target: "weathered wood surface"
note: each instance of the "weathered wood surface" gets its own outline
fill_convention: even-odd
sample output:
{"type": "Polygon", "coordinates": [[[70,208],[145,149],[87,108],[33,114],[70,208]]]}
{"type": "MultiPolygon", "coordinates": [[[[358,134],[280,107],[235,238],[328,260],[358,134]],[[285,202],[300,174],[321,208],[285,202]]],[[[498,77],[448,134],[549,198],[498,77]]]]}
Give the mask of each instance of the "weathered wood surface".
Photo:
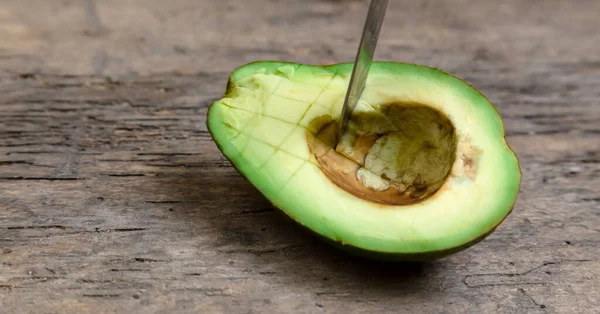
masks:
{"type": "Polygon", "coordinates": [[[79,1],[3,0],[0,4],[0,310],[4,313],[292,313],[600,313],[600,22],[600,1],[391,1],[376,58],[436,65],[465,79],[494,101],[505,120],[508,141],[518,154],[523,170],[522,191],[513,213],[492,236],[471,249],[442,260],[425,264],[387,265],[348,257],[306,234],[277,211],[229,166],[209,137],[204,121],[208,103],[222,94],[228,74],[234,67],[253,60],[274,59],[322,64],[352,60],[366,5],[365,1],[298,1],[232,0],[211,1],[107,0],[98,2],[99,19],[87,18],[79,1]]]}

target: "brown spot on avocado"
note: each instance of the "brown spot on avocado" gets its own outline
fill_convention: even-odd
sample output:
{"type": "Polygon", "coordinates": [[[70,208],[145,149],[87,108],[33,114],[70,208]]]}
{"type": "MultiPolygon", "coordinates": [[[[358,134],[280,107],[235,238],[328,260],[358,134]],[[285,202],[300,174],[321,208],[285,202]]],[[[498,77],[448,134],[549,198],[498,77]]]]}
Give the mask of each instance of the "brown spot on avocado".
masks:
{"type": "Polygon", "coordinates": [[[389,205],[407,205],[419,202],[429,197],[439,189],[448,177],[454,163],[457,143],[456,131],[450,120],[442,113],[426,105],[411,103],[394,104],[380,106],[380,112],[356,112],[350,124],[350,131],[343,140],[339,142],[338,122],[329,116],[316,118],[311,122],[307,134],[309,148],[320,168],[329,179],[344,190],[358,197],[377,203],[389,205]]]}
{"type": "Polygon", "coordinates": [[[473,163],[473,159],[468,156],[464,155],[462,155],[461,158],[463,162],[465,169],[472,167],[473,163]]]}

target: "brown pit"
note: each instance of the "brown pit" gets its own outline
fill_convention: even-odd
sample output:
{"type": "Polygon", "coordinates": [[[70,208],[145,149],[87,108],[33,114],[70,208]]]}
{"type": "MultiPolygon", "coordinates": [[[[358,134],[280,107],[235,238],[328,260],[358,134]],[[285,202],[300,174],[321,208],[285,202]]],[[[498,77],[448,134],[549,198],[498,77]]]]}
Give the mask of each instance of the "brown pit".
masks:
{"type": "Polygon", "coordinates": [[[413,103],[381,105],[377,111],[355,112],[350,123],[349,132],[339,142],[338,121],[328,116],[318,117],[311,122],[307,132],[308,147],[324,174],[338,186],[358,197],[377,203],[392,205],[404,205],[413,204],[423,200],[435,193],[443,184],[450,172],[455,159],[457,140],[455,128],[447,117],[441,112],[425,105],[413,103]]]}

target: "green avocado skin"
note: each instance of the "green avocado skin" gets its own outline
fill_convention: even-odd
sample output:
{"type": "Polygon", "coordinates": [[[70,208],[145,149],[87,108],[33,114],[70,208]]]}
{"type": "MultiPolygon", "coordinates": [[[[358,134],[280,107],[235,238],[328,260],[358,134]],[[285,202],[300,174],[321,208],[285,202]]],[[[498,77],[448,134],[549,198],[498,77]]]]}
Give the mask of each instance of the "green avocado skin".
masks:
{"type": "MultiPolygon", "coordinates": [[[[510,205],[506,207],[503,217],[478,236],[454,246],[439,250],[433,250],[418,252],[392,252],[355,246],[340,240],[329,237],[303,224],[301,220],[287,212],[280,206],[272,202],[272,206],[282,211],[305,231],[312,234],[329,245],[351,255],[382,261],[403,262],[410,262],[429,261],[447,257],[471,247],[482,241],[494,232],[501,223],[512,213],[517,199],[522,173],[517,156],[506,143],[504,148],[511,152],[516,162],[516,170],[514,174],[517,192],[513,193],[510,205]]],[[[274,69],[285,65],[298,66],[298,63],[277,61],[257,61],[239,67],[230,74],[223,97],[227,97],[234,92],[236,80],[259,68],[274,69]]],[[[393,69],[395,65],[409,65],[439,72],[439,73],[460,81],[466,87],[474,90],[483,97],[477,90],[467,83],[450,74],[437,69],[425,66],[395,62],[376,62],[374,64],[393,69]]],[[[342,63],[322,66],[312,65],[306,66],[325,69],[345,69],[348,73],[352,69],[353,63],[342,63]]],[[[256,185],[254,180],[245,174],[232,158],[224,153],[225,157],[244,179],[252,185],[256,185]]],[[[207,116],[207,127],[212,138],[216,139],[215,131],[210,125],[212,109],[220,101],[215,101],[209,105],[207,116]]],[[[502,133],[502,138],[505,139],[503,123],[495,127],[502,133]]],[[[215,144],[220,151],[224,151],[222,144],[215,140],[215,144]]],[[[499,118],[500,114],[494,106],[489,106],[499,118]]]]}

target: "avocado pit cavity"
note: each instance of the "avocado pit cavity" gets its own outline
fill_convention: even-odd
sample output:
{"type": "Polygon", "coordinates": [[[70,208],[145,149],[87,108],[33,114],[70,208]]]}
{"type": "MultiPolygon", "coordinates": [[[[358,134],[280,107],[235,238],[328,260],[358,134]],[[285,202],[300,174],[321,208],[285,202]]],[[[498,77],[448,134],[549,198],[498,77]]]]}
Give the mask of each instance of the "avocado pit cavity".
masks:
{"type": "Polygon", "coordinates": [[[354,195],[373,202],[390,205],[407,205],[419,202],[431,196],[442,186],[449,174],[455,161],[457,138],[454,126],[443,113],[429,106],[413,103],[395,103],[380,106],[373,111],[363,112],[354,112],[348,132],[338,145],[338,121],[326,115],[313,120],[307,132],[308,146],[316,161],[327,177],[337,185],[354,195]]]}

